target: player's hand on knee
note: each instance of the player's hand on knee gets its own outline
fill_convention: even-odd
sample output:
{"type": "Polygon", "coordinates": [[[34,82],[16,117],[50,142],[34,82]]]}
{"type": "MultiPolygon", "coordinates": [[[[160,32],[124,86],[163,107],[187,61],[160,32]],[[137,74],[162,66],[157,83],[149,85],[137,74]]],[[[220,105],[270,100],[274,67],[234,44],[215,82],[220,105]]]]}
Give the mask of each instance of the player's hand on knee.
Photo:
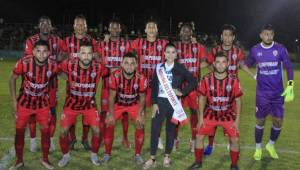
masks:
{"type": "Polygon", "coordinates": [[[108,114],[105,120],[105,123],[109,125],[114,125],[115,124],[115,120],[112,115],[113,114],[108,114]]]}
{"type": "Polygon", "coordinates": [[[197,129],[200,129],[203,125],[204,124],[203,119],[199,119],[198,123],[197,124],[197,129]]]}
{"type": "Polygon", "coordinates": [[[153,104],[153,106],[152,110],[153,108],[152,113],[152,118],[154,118],[159,111],[158,105],[157,104],[153,104]]]}
{"type": "Polygon", "coordinates": [[[136,121],[138,127],[143,127],[145,122],[145,119],[144,112],[140,113],[139,114],[136,121]]]}
{"type": "Polygon", "coordinates": [[[16,100],[12,100],[12,114],[16,119],[17,117],[17,101],[16,100]]]}
{"type": "Polygon", "coordinates": [[[239,130],[239,122],[235,121],[232,126],[232,128],[236,128],[234,129],[239,130]]]}

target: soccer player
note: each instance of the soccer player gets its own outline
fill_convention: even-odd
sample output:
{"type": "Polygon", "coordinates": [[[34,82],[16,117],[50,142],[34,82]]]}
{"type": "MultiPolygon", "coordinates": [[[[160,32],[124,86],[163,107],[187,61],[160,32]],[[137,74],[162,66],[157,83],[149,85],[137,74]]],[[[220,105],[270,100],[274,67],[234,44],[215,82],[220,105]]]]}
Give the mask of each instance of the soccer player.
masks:
{"type": "Polygon", "coordinates": [[[61,149],[63,156],[59,162],[57,166],[62,167],[66,166],[71,159],[69,149],[69,144],[70,140],[68,134],[70,127],[76,123],[76,119],[78,115],[82,114],[84,124],[91,126],[93,134],[91,141],[91,154],[90,158],[93,164],[97,166],[100,165],[100,162],[97,155],[99,148],[100,144],[99,133],[99,118],[95,99],[97,88],[99,81],[103,75],[107,74],[107,70],[98,62],[93,57],[93,47],[90,41],[82,41],[80,45],[80,52],[78,58],[65,60],[61,63],[60,68],[62,72],[61,75],[67,78],[67,92],[63,112],[61,116],[61,132],[59,141],[61,149]]]}
{"type": "MultiPolygon", "coordinates": [[[[142,74],[145,75],[148,80],[149,84],[152,81],[153,73],[156,67],[156,64],[164,62],[164,48],[168,41],[163,39],[159,39],[158,36],[158,26],[156,21],[152,19],[151,19],[146,22],[145,32],[146,34],[146,38],[139,38],[133,41],[132,45],[138,56],[139,60],[139,69],[142,74]]],[[[148,85],[148,87],[146,91],[146,107],[150,107],[151,105],[151,89],[148,85]]],[[[159,138],[158,148],[163,149],[163,144],[161,138],[159,138]]]]}
{"type": "MultiPolygon", "coordinates": [[[[75,17],[74,22],[73,29],[74,27],[74,33],[70,36],[65,38],[65,42],[66,50],[68,54],[68,58],[72,60],[73,59],[78,58],[80,49],[80,43],[84,41],[88,41],[92,43],[94,55],[96,56],[98,48],[96,40],[91,37],[91,36],[87,34],[87,21],[84,15],[79,15],[75,17]]],[[[81,142],[83,146],[86,150],[90,150],[90,147],[88,141],[89,126],[87,125],[82,121],[83,126],[82,135],[82,140],[81,142]]],[[[76,139],[75,130],[75,125],[71,127],[69,131],[70,141],[70,145],[71,149],[74,149],[74,146],[77,141],[76,139]]]]}
{"type": "MultiPolygon", "coordinates": [[[[129,51],[131,47],[131,42],[127,41],[120,37],[121,29],[121,25],[119,21],[115,19],[114,19],[110,21],[108,30],[110,34],[109,39],[106,39],[100,42],[100,53],[102,60],[102,61],[106,68],[108,68],[111,74],[113,72],[120,67],[121,61],[125,53],[129,52],[129,51]]],[[[105,128],[105,121],[106,115],[108,111],[109,86],[109,76],[105,77],[104,77],[102,86],[101,101],[101,113],[100,126],[102,132],[105,128]]],[[[130,146],[127,135],[128,133],[128,113],[124,112],[122,117],[123,139],[122,143],[125,148],[129,148],[130,146]]],[[[103,136],[101,134],[101,142],[103,136]]]]}
{"type": "MultiPolygon", "coordinates": [[[[204,46],[202,44],[198,43],[193,43],[192,40],[192,36],[194,29],[194,27],[192,23],[181,23],[183,24],[179,25],[180,29],[180,39],[181,40],[176,43],[177,48],[178,62],[184,65],[193,75],[199,82],[201,74],[200,68],[205,67],[207,66],[206,59],[206,50],[204,46]]],[[[191,132],[192,130],[192,137],[190,141],[190,149],[192,153],[194,150],[194,141],[196,136],[197,130],[196,132],[197,120],[197,108],[198,110],[197,101],[197,94],[196,89],[192,91],[189,94],[181,99],[184,107],[188,107],[190,110],[191,115],[190,116],[191,132]]],[[[177,132],[175,142],[174,149],[177,149],[179,145],[178,130],[177,128],[177,132]]]]}
{"type": "Polygon", "coordinates": [[[48,58],[49,54],[49,50],[48,43],[42,40],[38,40],[33,46],[33,56],[21,57],[23,58],[19,59],[14,68],[11,75],[9,84],[11,97],[12,97],[12,105],[13,113],[16,118],[16,131],[15,140],[16,164],[9,169],[13,170],[18,169],[24,165],[23,160],[23,154],[25,133],[25,129],[31,115],[35,115],[37,121],[39,122],[41,131],[41,143],[42,157],[41,162],[43,166],[47,169],[55,169],[50,163],[48,159],[49,149],[50,145],[49,128],[49,122],[48,124],[50,110],[49,91],[50,80],[56,75],[58,71],[58,67],[56,61],[52,60],[48,58]],[[16,81],[19,76],[23,77],[22,78],[22,82],[18,98],[16,95],[16,81]]]}
{"type": "Polygon", "coordinates": [[[268,144],[266,145],[266,149],[269,153],[272,158],[277,159],[279,158],[274,146],[274,145],[280,134],[281,130],[284,113],[284,101],[287,102],[294,100],[293,85],[294,85],[293,78],[293,67],[288,55],[287,49],[281,44],[274,42],[274,30],[272,26],[268,24],[261,29],[260,36],[262,42],[258,44],[251,48],[248,58],[245,62],[248,67],[257,65],[257,69],[256,102],[256,119],[255,134],[256,150],[254,156],[254,160],[261,160],[262,155],[262,151],[261,146],[264,128],[265,121],[268,114],[272,115],[272,125],[270,137],[268,144]],[[283,84],[283,70],[282,65],[284,65],[287,71],[287,80],[288,80],[286,89],[284,91],[283,84]]]}
{"type": "Polygon", "coordinates": [[[176,128],[176,124],[181,123],[187,122],[187,118],[180,101],[179,98],[187,95],[191,90],[197,86],[196,80],[190,72],[181,64],[176,61],[177,55],[176,46],[170,43],[166,45],[164,53],[165,57],[165,62],[157,65],[151,85],[152,91],[153,110],[152,113],[151,137],[150,146],[151,154],[150,158],[144,163],[143,169],[148,169],[156,167],[156,152],[157,152],[159,136],[161,129],[162,124],[166,118],[166,144],[163,165],[166,169],[171,166],[171,162],[170,155],[173,148],[176,128]],[[182,88],[182,83],[186,83],[186,87],[182,88]]]}
{"type": "Polygon", "coordinates": [[[196,138],[195,151],[195,161],[192,166],[189,167],[190,170],[194,170],[202,168],[202,161],[204,142],[204,137],[207,135],[212,135],[215,131],[215,127],[220,126],[225,130],[229,137],[230,144],[231,170],[237,170],[238,168],[237,164],[239,156],[239,125],[240,121],[241,101],[242,92],[240,86],[239,79],[227,73],[227,69],[229,64],[227,54],[224,52],[220,52],[215,54],[214,63],[213,62],[214,71],[205,76],[201,81],[198,87],[199,99],[199,120],[197,125],[198,133],[196,138]]]}
{"type": "Polygon", "coordinates": [[[104,136],[105,152],[103,159],[103,162],[108,162],[111,156],[112,147],[114,138],[114,131],[115,121],[116,121],[122,118],[124,112],[127,112],[130,117],[135,123],[135,162],[138,164],[142,164],[143,162],[141,155],[142,146],[144,141],[144,118],[145,96],[145,92],[147,88],[147,79],[143,75],[136,71],[137,65],[137,56],[133,53],[129,52],[123,56],[120,68],[112,73],[109,78],[109,111],[105,120],[106,124],[104,136]]]}
{"type": "MultiPolygon", "coordinates": [[[[43,40],[48,42],[49,46],[49,50],[50,54],[49,57],[54,60],[59,61],[62,59],[63,52],[64,46],[63,40],[62,40],[57,36],[51,34],[52,28],[53,30],[52,24],[50,18],[46,16],[42,16],[39,20],[39,33],[34,35],[30,37],[26,40],[24,55],[25,56],[32,55],[33,53],[33,47],[36,42],[40,40],[43,40]]],[[[57,98],[56,94],[58,86],[57,76],[55,76],[51,79],[49,87],[50,87],[49,95],[50,99],[50,113],[51,111],[49,127],[50,133],[50,150],[55,150],[55,145],[53,135],[54,137],[56,126],[56,112],[57,98]]],[[[31,140],[30,141],[30,151],[32,152],[36,152],[37,148],[36,141],[36,120],[35,115],[32,115],[32,116],[29,121],[29,127],[31,140]]]]}
{"type": "MultiPolygon", "coordinates": [[[[244,65],[244,54],[243,49],[242,49],[236,45],[235,46],[236,36],[236,28],[232,25],[226,24],[222,26],[220,40],[221,38],[221,44],[216,46],[212,48],[208,57],[207,61],[209,65],[212,65],[214,61],[215,54],[219,52],[223,51],[227,54],[228,60],[228,74],[230,74],[233,76],[238,76],[238,68],[240,67],[246,72],[251,74],[247,66],[244,65]]],[[[205,149],[203,154],[207,156],[211,154],[213,150],[213,146],[215,133],[213,133],[213,135],[208,137],[209,141],[208,145],[205,149]]]]}

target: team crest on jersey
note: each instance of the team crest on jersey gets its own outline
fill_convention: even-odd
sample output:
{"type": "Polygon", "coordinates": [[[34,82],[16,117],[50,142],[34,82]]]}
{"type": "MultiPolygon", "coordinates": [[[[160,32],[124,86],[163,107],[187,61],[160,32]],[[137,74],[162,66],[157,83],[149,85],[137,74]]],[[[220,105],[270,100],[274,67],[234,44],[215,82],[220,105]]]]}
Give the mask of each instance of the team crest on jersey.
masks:
{"type": "Polygon", "coordinates": [[[232,86],[231,85],[227,85],[226,87],[226,91],[229,92],[232,90],[232,86]]]}
{"type": "Polygon", "coordinates": [[[181,53],[181,49],[177,49],[177,53],[181,53]]]}
{"type": "Polygon", "coordinates": [[[263,56],[262,55],[262,52],[258,52],[257,55],[259,57],[263,56]]]}
{"type": "Polygon", "coordinates": [[[73,76],[77,76],[77,72],[76,71],[72,71],[72,74],[73,76]]]}
{"type": "Polygon", "coordinates": [[[124,46],[120,46],[120,51],[123,52],[125,51],[125,47],[124,46]]]}
{"type": "Polygon", "coordinates": [[[214,91],[214,86],[212,85],[208,88],[212,91],[214,91]]]}
{"type": "Polygon", "coordinates": [[[158,51],[161,51],[162,50],[162,46],[160,45],[158,45],[157,48],[158,51]]]}
{"type": "Polygon", "coordinates": [[[133,88],[136,90],[138,89],[138,84],[134,84],[133,88]]]}
{"type": "Polygon", "coordinates": [[[274,49],[273,54],[275,57],[278,56],[278,52],[279,51],[275,50],[274,49]]]}
{"type": "Polygon", "coordinates": [[[89,75],[93,78],[95,78],[96,77],[96,73],[94,72],[93,72],[89,75]]]}
{"type": "Polygon", "coordinates": [[[55,43],[53,44],[52,45],[53,49],[56,49],[57,48],[57,44],[55,43]]]}
{"type": "Polygon", "coordinates": [[[235,54],[233,54],[232,57],[233,60],[236,60],[237,59],[237,55],[235,54]]]}
{"type": "Polygon", "coordinates": [[[109,47],[105,47],[105,49],[104,47],[105,51],[109,51],[109,47]]]}
{"type": "Polygon", "coordinates": [[[124,85],[123,87],[123,84],[119,84],[119,88],[123,89],[124,85]]]}
{"type": "Polygon", "coordinates": [[[193,53],[197,53],[198,51],[199,50],[195,47],[192,48],[193,53]]]}
{"type": "Polygon", "coordinates": [[[27,72],[27,76],[30,77],[34,76],[33,75],[32,72],[27,72]]]}
{"type": "Polygon", "coordinates": [[[47,77],[50,78],[52,74],[52,72],[51,71],[47,71],[47,77]]]}
{"type": "Polygon", "coordinates": [[[71,43],[70,42],[69,47],[73,48],[75,46],[73,45],[75,44],[71,43]]]}
{"type": "Polygon", "coordinates": [[[144,44],[142,47],[143,50],[146,50],[147,48],[146,44],[145,46],[144,44]]]}

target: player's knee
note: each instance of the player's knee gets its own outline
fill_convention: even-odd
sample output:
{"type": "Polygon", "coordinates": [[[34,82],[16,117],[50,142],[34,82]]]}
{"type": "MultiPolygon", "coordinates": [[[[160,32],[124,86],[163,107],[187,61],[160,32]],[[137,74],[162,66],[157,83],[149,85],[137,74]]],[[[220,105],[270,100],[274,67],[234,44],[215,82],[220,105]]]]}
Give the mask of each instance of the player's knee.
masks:
{"type": "Polygon", "coordinates": [[[64,137],[68,135],[68,128],[61,128],[60,133],[61,136],[64,137]]]}
{"type": "Polygon", "coordinates": [[[100,132],[99,127],[97,126],[92,126],[92,131],[93,135],[94,135],[98,136],[100,132]]]}
{"type": "Polygon", "coordinates": [[[280,118],[273,118],[273,126],[277,128],[281,128],[283,120],[280,118]]]}
{"type": "Polygon", "coordinates": [[[256,122],[257,125],[260,126],[264,126],[265,122],[265,119],[257,119],[256,122]]]}

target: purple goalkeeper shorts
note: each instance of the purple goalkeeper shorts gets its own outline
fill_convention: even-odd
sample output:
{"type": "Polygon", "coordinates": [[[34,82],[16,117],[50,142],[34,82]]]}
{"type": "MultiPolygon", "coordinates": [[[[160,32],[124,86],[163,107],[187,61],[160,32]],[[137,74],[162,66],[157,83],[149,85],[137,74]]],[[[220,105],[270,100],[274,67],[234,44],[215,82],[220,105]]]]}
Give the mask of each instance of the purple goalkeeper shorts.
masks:
{"type": "Polygon", "coordinates": [[[270,97],[263,96],[259,95],[260,96],[256,95],[256,118],[258,119],[262,119],[269,115],[269,114],[273,117],[279,118],[283,118],[284,114],[284,99],[282,96],[270,97]]]}

